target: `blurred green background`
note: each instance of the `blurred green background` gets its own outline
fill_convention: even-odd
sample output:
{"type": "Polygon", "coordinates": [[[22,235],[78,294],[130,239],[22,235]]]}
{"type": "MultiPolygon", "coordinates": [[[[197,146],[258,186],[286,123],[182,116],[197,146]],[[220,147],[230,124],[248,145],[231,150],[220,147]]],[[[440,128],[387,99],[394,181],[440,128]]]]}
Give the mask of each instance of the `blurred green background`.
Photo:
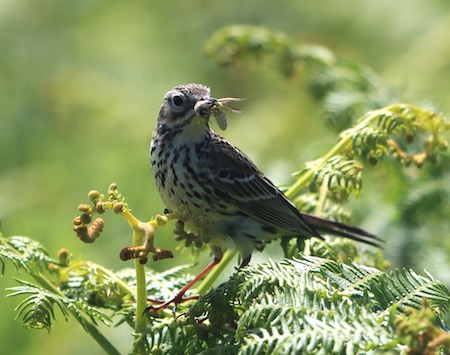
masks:
{"type": "MultiPolygon", "coordinates": [[[[0,215],[3,236],[25,235],[41,241],[54,256],[61,247],[69,248],[75,258],[83,258],[117,269],[127,266],[118,257],[119,250],[130,243],[130,233],[124,221],[114,216],[106,216],[106,226],[102,237],[93,245],[81,244],[71,230],[78,203],[87,202],[87,192],[94,188],[104,192],[110,182],[116,182],[138,218],[146,219],[164,209],[156,192],[149,167],[148,148],[162,96],[174,85],[190,82],[204,83],[212,88],[214,95],[246,97],[247,101],[241,104],[245,114],[239,116],[229,115],[229,128],[224,135],[251,156],[266,174],[279,185],[289,183],[291,173],[307,161],[317,158],[335,143],[335,134],[326,129],[322,121],[320,108],[304,91],[298,83],[285,81],[269,64],[253,63],[221,68],[204,55],[203,47],[212,34],[224,26],[239,24],[263,25],[285,33],[297,40],[327,46],[336,53],[366,63],[407,102],[417,104],[432,102],[449,114],[450,68],[450,3],[445,0],[428,2],[413,0],[407,2],[343,0],[313,2],[305,1],[232,0],[226,1],[114,1],[0,0],[0,215]]],[[[14,286],[12,265],[7,265],[6,276],[0,279],[0,341],[2,353],[23,354],[82,353],[99,354],[103,353],[74,320],[66,321],[57,313],[57,325],[51,333],[23,330],[13,311],[18,299],[5,299],[5,287],[14,286]]],[[[351,203],[359,211],[354,221],[383,236],[388,242],[386,254],[394,266],[404,266],[397,250],[402,246],[393,239],[396,235],[396,181],[385,181],[375,168],[367,169],[368,179],[360,199],[351,203]]],[[[408,263],[420,272],[424,267],[450,285],[448,241],[441,249],[439,242],[449,238],[449,224],[445,217],[432,221],[435,240],[428,249],[420,249],[421,257],[410,257],[408,263]]],[[[122,352],[127,352],[131,343],[130,329],[126,327],[104,330],[122,352]]],[[[176,251],[175,259],[150,264],[156,269],[163,270],[186,261],[186,255],[176,251]]],[[[158,247],[174,248],[169,227],[158,235],[158,247]]],[[[411,167],[411,176],[419,178],[423,172],[411,167]]]]}

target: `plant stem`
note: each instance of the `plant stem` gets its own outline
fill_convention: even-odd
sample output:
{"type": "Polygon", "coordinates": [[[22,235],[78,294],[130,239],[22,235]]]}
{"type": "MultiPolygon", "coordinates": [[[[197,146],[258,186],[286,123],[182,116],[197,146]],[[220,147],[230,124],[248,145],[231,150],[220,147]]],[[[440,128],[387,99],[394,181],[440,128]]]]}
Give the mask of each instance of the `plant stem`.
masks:
{"type": "MultiPolygon", "coordinates": [[[[145,330],[146,326],[146,319],[144,315],[144,312],[147,306],[146,278],[145,275],[145,268],[143,264],[141,264],[139,259],[134,259],[136,276],[136,283],[137,287],[136,294],[136,306],[135,327],[135,331],[137,334],[141,333],[145,330]]],[[[141,245],[143,239],[141,233],[134,232],[133,239],[133,245],[141,245]]]]}
{"type": "MultiPolygon", "coordinates": [[[[140,259],[134,259],[135,268],[136,276],[136,283],[137,287],[136,292],[136,305],[135,328],[135,333],[138,334],[144,332],[146,327],[146,319],[144,315],[144,312],[147,306],[146,281],[145,273],[145,269],[144,265],[140,263],[140,259]]],[[[144,242],[145,235],[143,230],[139,227],[140,221],[136,218],[128,211],[122,212],[122,216],[126,219],[133,231],[133,246],[141,246],[144,242]]]]}
{"type": "MultiPolygon", "coordinates": [[[[309,182],[313,176],[317,169],[325,163],[332,157],[340,152],[346,148],[350,143],[351,138],[354,131],[352,128],[351,130],[345,131],[339,142],[326,154],[320,159],[315,162],[314,166],[309,169],[298,178],[296,182],[286,191],[285,195],[290,199],[294,198],[309,182]]],[[[359,124],[355,129],[360,128],[359,124]]]]}

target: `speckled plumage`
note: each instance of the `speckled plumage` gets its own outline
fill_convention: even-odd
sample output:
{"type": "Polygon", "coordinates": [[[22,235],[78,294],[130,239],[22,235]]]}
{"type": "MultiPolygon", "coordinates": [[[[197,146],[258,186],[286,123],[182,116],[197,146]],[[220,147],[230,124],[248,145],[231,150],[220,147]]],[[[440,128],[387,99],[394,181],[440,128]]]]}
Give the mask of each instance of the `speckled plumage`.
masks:
{"type": "Polygon", "coordinates": [[[333,222],[309,215],[300,213],[275,185],[268,180],[246,155],[210,128],[209,121],[211,113],[208,109],[208,102],[213,102],[208,87],[197,84],[188,84],[175,87],[166,94],[160,109],[151,144],[151,161],[153,173],[159,192],[167,208],[174,211],[182,206],[194,215],[203,217],[199,223],[195,218],[184,221],[188,229],[200,236],[207,236],[216,260],[220,260],[225,250],[231,248],[239,250],[242,256],[244,265],[248,262],[253,251],[262,249],[267,242],[284,235],[321,238],[321,232],[342,236],[370,244],[376,244],[376,237],[360,229],[333,222]],[[195,104],[203,103],[201,111],[195,104]]]}

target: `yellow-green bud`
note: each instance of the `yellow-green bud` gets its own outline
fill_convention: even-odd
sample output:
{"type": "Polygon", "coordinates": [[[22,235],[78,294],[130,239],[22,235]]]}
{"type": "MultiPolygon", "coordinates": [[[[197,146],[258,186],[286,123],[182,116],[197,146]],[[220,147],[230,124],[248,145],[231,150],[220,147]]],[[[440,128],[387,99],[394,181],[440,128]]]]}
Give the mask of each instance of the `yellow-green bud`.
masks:
{"type": "Polygon", "coordinates": [[[95,208],[96,212],[100,214],[103,214],[106,210],[106,206],[104,202],[100,201],[96,203],[95,208]]]}
{"type": "Polygon", "coordinates": [[[49,272],[51,273],[58,274],[58,273],[60,270],[59,266],[53,263],[49,263],[47,266],[49,272]]]}
{"type": "Polygon", "coordinates": [[[113,205],[113,209],[114,213],[120,214],[120,213],[124,212],[125,206],[126,205],[122,202],[118,202],[113,205]]]}
{"type": "Polygon", "coordinates": [[[96,202],[99,197],[100,197],[100,193],[96,190],[91,190],[88,194],[89,199],[93,202],[96,202]]]}
{"type": "Polygon", "coordinates": [[[427,151],[430,147],[431,149],[432,140],[429,136],[429,138],[423,142],[423,146],[427,151]]]}

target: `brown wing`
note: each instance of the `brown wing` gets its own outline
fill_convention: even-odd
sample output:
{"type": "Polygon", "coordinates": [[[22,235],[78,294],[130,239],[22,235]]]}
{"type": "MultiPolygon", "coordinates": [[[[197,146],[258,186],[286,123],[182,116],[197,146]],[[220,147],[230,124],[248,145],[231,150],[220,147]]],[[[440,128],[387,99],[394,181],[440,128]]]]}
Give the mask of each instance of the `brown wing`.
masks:
{"type": "Polygon", "coordinates": [[[209,166],[209,171],[215,171],[215,186],[218,197],[232,203],[245,214],[266,225],[301,236],[310,237],[314,236],[320,238],[320,234],[311,226],[307,224],[301,214],[279,189],[264,176],[245,154],[220,137],[215,135],[206,153],[207,157],[203,162],[209,166]]]}

